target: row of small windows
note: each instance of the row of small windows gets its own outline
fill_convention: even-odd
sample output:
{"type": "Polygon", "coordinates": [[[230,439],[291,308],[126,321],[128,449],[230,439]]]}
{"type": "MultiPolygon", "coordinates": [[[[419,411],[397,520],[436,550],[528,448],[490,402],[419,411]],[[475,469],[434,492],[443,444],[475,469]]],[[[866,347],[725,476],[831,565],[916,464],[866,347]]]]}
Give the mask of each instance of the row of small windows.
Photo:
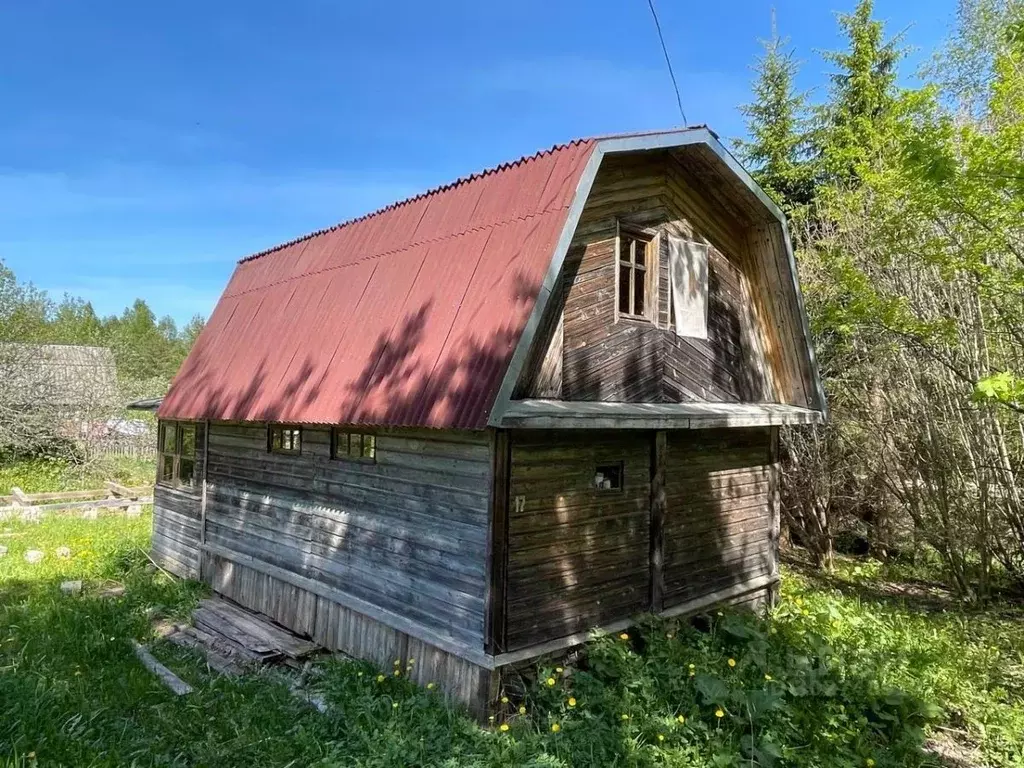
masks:
{"type": "MultiPolygon", "coordinates": [[[[334,428],[331,433],[331,458],[338,459],[376,461],[376,437],[372,434],[334,428]]],[[[296,455],[302,453],[302,428],[298,426],[271,425],[268,434],[268,448],[269,452],[296,455]]]]}

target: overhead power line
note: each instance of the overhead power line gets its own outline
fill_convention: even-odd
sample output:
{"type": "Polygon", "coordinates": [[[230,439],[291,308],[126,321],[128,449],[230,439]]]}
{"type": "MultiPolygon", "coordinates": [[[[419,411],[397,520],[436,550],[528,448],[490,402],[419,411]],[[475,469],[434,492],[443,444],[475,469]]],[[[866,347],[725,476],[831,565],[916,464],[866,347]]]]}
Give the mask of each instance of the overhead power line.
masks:
{"type": "Polygon", "coordinates": [[[683,106],[677,81],[672,66],[665,42],[660,23],[654,4],[653,0],[648,0],[648,4],[652,14],[657,30],[658,35],[677,100],[677,104],[681,115],[684,128],[688,123],[683,106]]]}

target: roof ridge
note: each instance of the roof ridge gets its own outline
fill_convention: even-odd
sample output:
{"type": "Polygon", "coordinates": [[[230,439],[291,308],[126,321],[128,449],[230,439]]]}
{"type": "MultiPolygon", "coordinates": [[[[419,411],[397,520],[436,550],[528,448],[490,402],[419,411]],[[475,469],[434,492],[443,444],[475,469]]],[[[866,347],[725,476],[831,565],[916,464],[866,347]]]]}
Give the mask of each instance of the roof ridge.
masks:
{"type": "Polygon", "coordinates": [[[540,158],[549,154],[596,140],[594,137],[586,137],[555,144],[549,148],[537,151],[531,155],[524,155],[513,161],[507,161],[500,164],[456,179],[450,182],[430,188],[413,196],[394,202],[370,212],[309,233],[277,245],[252,254],[239,260],[238,264],[250,262],[297,244],[378,216],[431,196],[448,191],[459,186],[540,158]]]}

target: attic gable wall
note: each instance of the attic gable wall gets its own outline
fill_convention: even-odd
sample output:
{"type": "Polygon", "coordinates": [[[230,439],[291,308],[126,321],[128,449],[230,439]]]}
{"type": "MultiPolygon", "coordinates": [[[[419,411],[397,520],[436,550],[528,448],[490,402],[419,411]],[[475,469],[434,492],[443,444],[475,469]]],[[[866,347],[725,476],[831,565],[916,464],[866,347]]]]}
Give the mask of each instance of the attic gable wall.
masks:
{"type": "Polygon", "coordinates": [[[670,150],[610,154],[604,158],[580,218],[562,272],[558,289],[554,292],[515,396],[585,401],[670,403],[675,402],[777,402],[778,356],[769,360],[763,322],[751,298],[752,289],[748,274],[748,236],[752,223],[748,212],[729,199],[727,192],[708,191],[670,150]],[[670,329],[667,237],[658,237],[659,265],[656,276],[657,315],[654,323],[615,318],[615,238],[617,221],[653,235],[670,233],[710,243],[709,340],[681,339],[670,329]]]}

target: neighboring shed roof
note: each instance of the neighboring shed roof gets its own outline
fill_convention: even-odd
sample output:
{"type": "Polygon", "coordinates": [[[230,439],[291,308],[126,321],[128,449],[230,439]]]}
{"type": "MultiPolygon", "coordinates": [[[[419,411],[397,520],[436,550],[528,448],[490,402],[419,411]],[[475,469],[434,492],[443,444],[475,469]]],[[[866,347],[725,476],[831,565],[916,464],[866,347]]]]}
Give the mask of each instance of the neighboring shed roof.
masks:
{"type": "Polygon", "coordinates": [[[544,278],[594,142],[582,139],[470,177],[357,219],[242,260],[158,411],[161,417],[475,428],[485,427],[490,408],[544,278]]]}
{"type": "Polygon", "coordinates": [[[9,404],[29,408],[49,407],[69,411],[80,411],[106,409],[117,405],[118,391],[115,360],[110,348],[73,345],[50,345],[11,343],[0,343],[0,373],[6,393],[5,398],[9,404]]]}

